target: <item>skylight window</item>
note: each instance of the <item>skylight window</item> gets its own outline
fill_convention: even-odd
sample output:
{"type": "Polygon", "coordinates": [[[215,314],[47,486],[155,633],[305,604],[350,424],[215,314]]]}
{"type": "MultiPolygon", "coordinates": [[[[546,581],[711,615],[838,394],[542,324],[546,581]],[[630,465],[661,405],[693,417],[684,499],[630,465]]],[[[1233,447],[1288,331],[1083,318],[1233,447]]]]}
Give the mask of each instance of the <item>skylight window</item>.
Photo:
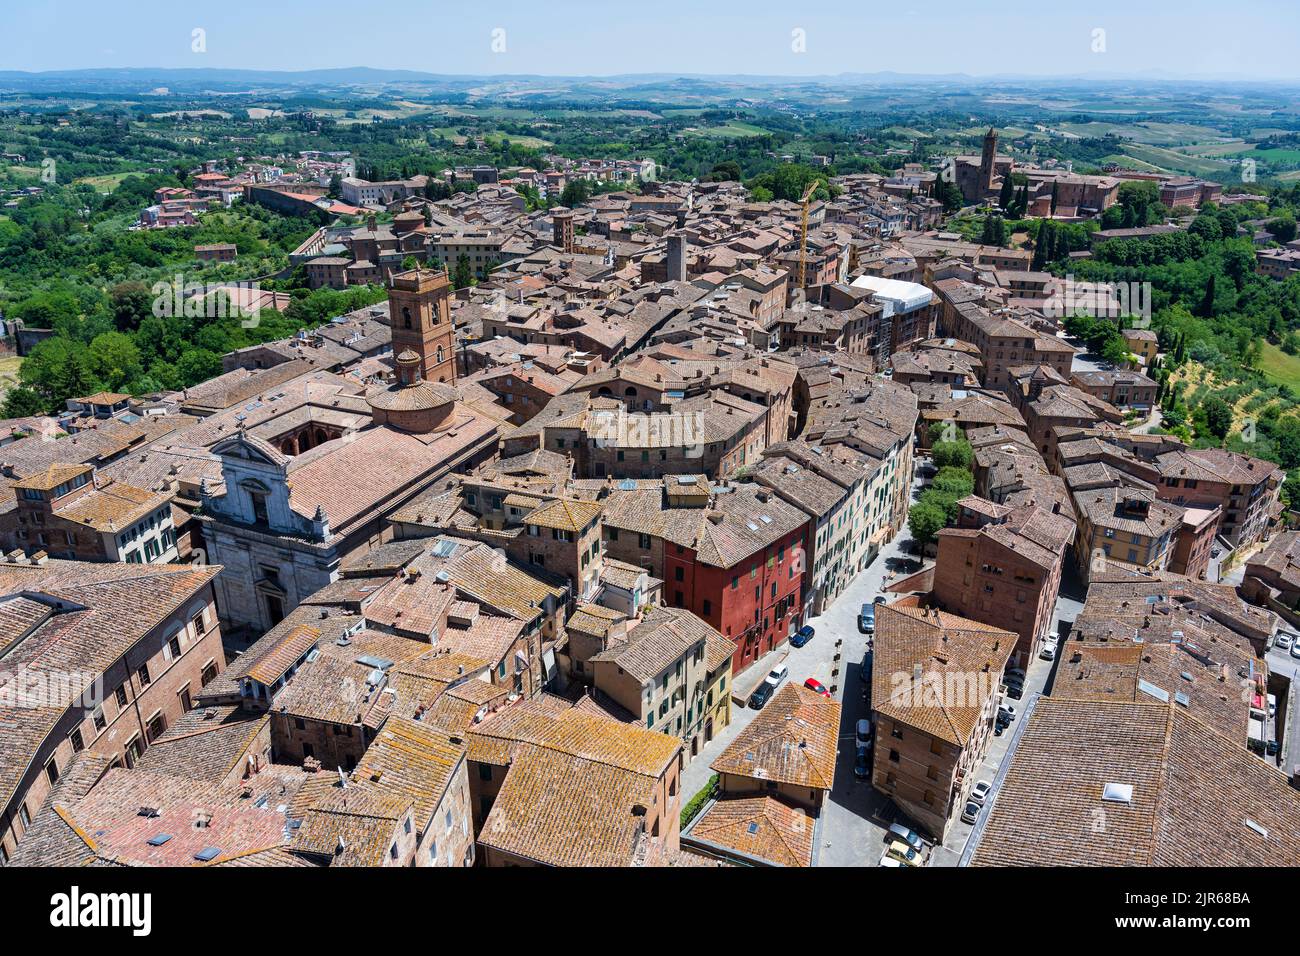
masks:
{"type": "Polygon", "coordinates": [[[1102,799],[1108,802],[1123,803],[1128,804],[1132,802],[1133,786],[1129,784],[1113,783],[1104,784],[1102,799]]]}

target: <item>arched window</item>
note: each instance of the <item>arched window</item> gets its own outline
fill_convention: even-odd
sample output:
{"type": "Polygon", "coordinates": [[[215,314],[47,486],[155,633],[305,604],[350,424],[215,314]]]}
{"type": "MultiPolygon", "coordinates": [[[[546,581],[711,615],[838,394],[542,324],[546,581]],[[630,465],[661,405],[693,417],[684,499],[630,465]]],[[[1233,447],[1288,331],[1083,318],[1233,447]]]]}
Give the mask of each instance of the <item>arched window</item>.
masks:
{"type": "Polygon", "coordinates": [[[444,351],[443,347],[439,346],[436,353],[436,359],[438,363],[444,362],[444,351]]]}
{"type": "Polygon", "coordinates": [[[625,390],[625,396],[628,397],[633,397],[633,398],[637,396],[637,390],[632,386],[628,386],[625,390]]]}
{"type": "Polygon", "coordinates": [[[412,321],[409,307],[404,306],[402,309],[404,328],[408,329],[412,328],[412,321]]]}

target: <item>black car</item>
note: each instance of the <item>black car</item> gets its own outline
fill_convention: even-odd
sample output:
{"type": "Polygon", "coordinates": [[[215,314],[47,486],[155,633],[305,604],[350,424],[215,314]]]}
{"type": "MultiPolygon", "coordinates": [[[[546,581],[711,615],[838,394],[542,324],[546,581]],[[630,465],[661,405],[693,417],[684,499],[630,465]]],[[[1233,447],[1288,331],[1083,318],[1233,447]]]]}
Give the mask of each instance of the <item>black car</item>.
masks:
{"type": "Polygon", "coordinates": [[[870,748],[863,746],[858,746],[856,752],[854,770],[855,779],[866,780],[870,778],[871,774],[871,763],[870,748]]]}
{"type": "Polygon", "coordinates": [[[759,710],[765,705],[772,695],[776,686],[765,679],[752,694],[748,700],[748,706],[752,709],[759,710]]]}
{"type": "Polygon", "coordinates": [[[1023,695],[1023,685],[1016,683],[1007,684],[1007,696],[1013,699],[1020,700],[1023,695]]]}
{"type": "Polygon", "coordinates": [[[873,599],[873,604],[877,605],[886,603],[886,599],[884,595],[878,595],[873,599]]]}
{"type": "Polygon", "coordinates": [[[873,651],[867,650],[864,654],[860,670],[860,678],[862,682],[867,683],[871,681],[873,662],[873,651]]]}

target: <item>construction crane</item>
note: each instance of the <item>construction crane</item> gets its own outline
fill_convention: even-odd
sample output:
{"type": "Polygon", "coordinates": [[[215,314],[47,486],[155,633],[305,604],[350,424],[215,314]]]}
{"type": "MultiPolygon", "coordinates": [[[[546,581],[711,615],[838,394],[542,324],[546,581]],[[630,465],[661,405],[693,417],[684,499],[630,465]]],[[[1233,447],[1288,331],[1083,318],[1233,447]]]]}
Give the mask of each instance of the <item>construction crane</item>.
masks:
{"type": "Polygon", "coordinates": [[[808,223],[810,200],[822,181],[816,179],[806,187],[801,200],[802,208],[798,282],[800,293],[806,288],[807,238],[808,223]]]}

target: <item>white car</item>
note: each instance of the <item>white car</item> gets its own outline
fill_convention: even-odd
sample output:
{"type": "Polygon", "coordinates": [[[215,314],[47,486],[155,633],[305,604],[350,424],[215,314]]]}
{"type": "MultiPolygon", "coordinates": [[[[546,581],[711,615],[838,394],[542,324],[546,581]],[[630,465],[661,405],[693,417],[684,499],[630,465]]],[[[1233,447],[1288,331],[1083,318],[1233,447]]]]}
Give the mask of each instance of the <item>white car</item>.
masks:
{"type": "Polygon", "coordinates": [[[856,728],[856,745],[863,747],[870,747],[873,742],[873,730],[871,720],[864,718],[857,721],[856,728]]]}
{"type": "Polygon", "coordinates": [[[1284,633],[1279,633],[1275,640],[1275,647],[1282,650],[1289,650],[1292,645],[1292,640],[1290,636],[1284,633]]]}
{"type": "Polygon", "coordinates": [[[1290,656],[1294,658],[1300,659],[1300,642],[1293,642],[1290,648],[1290,656]]]}
{"type": "Polygon", "coordinates": [[[1048,661],[1054,661],[1058,646],[1056,641],[1045,641],[1042,646],[1038,655],[1040,659],[1048,661]]]}
{"type": "Polygon", "coordinates": [[[970,794],[970,801],[975,803],[982,807],[984,805],[991,790],[991,782],[980,780],[974,785],[970,794]]]}

